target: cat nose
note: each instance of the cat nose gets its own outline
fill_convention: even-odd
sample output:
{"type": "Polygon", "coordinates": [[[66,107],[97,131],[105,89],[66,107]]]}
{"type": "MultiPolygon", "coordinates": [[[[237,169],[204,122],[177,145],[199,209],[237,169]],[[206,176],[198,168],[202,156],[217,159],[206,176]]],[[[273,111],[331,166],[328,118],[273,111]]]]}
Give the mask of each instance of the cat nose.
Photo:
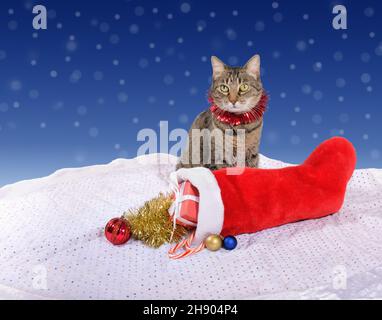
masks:
{"type": "Polygon", "coordinates": [[[231,97],[230,95],[229,100],[232,104],[234,107],[238,99],[236,98],[238,97],[231,97]]]}

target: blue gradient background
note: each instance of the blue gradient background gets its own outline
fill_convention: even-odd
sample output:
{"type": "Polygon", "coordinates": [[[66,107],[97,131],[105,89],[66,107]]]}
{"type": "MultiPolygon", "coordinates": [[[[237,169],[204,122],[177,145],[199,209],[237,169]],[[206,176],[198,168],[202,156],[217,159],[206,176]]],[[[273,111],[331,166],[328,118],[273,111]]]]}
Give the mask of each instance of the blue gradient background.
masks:
{"type": "Polygon", "coordinates": [[[381,109],[382,57],[382,1],[300,1],[294,0],[266,1],[152,1],[148,0],[46,1],[19,1],[1,0],[0,7],[0,185],[24,179],[43,176],[63,167],[74,167],[108,162],[118,157],[134,157],[141,143],[136,140],[137,132],[143,128],[159,129],[159,120],[168,120],[170,128],[188,128],[196,115],[207,107],[206,94],[210,81],[210,55],[216,55],[229,64],[242,64],[255,53],[261,54],[264,85],[270,95],[269,109],[266,115],[261,150],[266,156],[293,162],[301,162],[319,142],[333,135],[343,135],[354,143],[358,151],[358,167],[382,167],[381,109]],[[44,4],[49,11],[48,30],[35,31],[32,27],[32,8],[33,4],[44,4]],[[333,18],[332,9],[335,4],[345,4],[348,11],[348,30],[333,30],[331,22],[333,18]]]}

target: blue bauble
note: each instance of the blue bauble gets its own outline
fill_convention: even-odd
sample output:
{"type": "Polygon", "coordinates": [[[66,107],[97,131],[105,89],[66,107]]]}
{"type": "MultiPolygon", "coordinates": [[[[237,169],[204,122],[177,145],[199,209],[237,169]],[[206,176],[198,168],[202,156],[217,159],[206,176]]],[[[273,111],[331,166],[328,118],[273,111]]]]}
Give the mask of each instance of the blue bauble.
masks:
{"type": "Polygon", "coordinates": [[[223,247],[227,250],[232,250],[236,248],[237,244],[237,239],[233,236],[226,236],[223,241],[223,247]]]}

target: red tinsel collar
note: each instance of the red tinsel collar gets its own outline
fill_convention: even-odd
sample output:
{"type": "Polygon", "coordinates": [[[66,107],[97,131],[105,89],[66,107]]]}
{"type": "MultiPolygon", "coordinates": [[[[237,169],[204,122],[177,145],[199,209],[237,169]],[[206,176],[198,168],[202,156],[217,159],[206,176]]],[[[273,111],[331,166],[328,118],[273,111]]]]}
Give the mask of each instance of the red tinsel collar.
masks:
{"type": "Polygon", "coordinates": [[[214,117],[218,120],[222,122],[230,125],[235,126],[243,124],[248,124],[256,121],[262,117],[267,108],[268,98],[267,94],[263,92],[263,93],[257,105],[250,110],[244,113],[238,114],[225,111],[216,106],[212,98],[209,96],[209,102],[211,103],[210,110],[214,117]]]}

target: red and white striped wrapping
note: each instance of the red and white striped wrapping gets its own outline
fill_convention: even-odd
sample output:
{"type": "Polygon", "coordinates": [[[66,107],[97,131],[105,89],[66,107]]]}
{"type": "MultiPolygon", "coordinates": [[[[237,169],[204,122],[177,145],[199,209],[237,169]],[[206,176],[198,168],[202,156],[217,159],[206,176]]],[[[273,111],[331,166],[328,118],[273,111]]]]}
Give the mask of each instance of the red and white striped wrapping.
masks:
{"type": "Polygon", "coordinates": [[[170,249],[168,253],[170,258],[174,259],[178,259],[183,258],[196,253],[199,252],[205,248],[204,242],[201,242],[198,246],[194,247],[191,247],[195,234],[195,231],[193,231],[188,238],[184,239],[180,242],[170,249]],[[182,249],[184,249],[183,251],[179,252],[178,251],[182,249]]]}

